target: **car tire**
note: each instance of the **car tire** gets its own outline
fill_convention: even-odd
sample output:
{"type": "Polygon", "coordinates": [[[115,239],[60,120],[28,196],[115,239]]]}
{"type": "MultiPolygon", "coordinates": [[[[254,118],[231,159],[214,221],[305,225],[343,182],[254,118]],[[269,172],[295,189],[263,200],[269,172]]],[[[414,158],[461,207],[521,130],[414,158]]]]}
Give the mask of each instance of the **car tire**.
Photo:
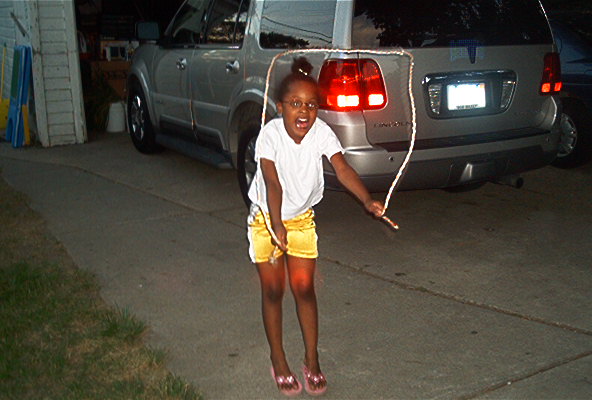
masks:
{"type": "Polygon", "coordinates": [[[143,90],[138,82],[134,81],[131,85],[127,103],[127,120],[128,128],[133,143],[137,150],[145,154],[150,154],[162,151],[162,146],[158,145],[155,140],[155,132],[149,114],[143,90]]]}
{"type": "Polygon", "coordinates": [[[563,113],[561,117],[561,136],[557,158],[554,160],[553,165],[560,168],[574,168],[584,164],[592,159],[592,112],[588,111],[585,107],[577,103],[569,102],[563,103],[563,113]]]}
{"type": "Polygon", "coordinates": [[[252,110],[244,120],[246,122],[241,124],[242,128],[239,138],[237,158],[237,176],[240,189],[244,201],[247,207],[250,207],[251,202],[248,196],[248,191],[255,174],[257,167],[255,160],[255,144],[260,130],[261,118],[261,112],[257,113],[256,110],[252,110]]]}

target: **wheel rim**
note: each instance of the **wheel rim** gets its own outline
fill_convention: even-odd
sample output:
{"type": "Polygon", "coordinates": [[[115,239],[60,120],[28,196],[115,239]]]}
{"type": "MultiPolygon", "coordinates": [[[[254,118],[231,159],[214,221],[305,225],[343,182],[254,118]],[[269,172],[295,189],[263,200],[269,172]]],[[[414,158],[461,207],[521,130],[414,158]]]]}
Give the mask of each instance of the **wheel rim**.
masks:
{"type": "Polygon", "coordinates": [[[576,125],[571,117],[567,114],[563,113],[561,117],[560,128],[561,126],[561,135],[558,153],[557,156],[560,158],[565,157],[571,154],[574,150],[576,146],[577,142],[577,129],[576,125]]]}
{"type": "Polygon", "coordinates": [[[253,137],[248,143],[246,147],[245,154],[245,159],[244,166],[246,182],[248,187],[249,187],[254,178],[257,168],[257,164],[255,160],[255,151],[256,137],[253,137]]]}
{"type": "Polygon", "coordinates": [[[130,116],[130,124],[131,132],[138,141],[142,141],[144,137],[145,129],[145,119],[142,102],[142,98],[136,94],[132,98],[129,116],[130,116]]]}

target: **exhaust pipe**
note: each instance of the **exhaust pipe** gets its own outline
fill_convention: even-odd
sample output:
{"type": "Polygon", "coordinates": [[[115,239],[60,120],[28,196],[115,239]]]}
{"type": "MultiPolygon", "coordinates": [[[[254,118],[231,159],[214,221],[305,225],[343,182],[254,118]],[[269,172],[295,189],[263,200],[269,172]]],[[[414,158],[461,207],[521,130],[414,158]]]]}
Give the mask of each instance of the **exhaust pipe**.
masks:
{"type": "Polygon", "coordinates": [[[495,181],[495,183],[507,185],[511,186],[518,189],[522,187],[524,183],[524,179],[519,175],[508,175],[500,178],[495,181]]]}

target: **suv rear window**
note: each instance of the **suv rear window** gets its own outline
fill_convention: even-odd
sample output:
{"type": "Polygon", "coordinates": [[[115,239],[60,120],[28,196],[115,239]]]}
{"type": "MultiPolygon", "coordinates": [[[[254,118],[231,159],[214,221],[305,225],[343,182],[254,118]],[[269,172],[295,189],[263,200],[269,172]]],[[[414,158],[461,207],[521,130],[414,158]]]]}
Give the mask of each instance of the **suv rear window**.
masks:
{"type": "Polygon", "coordinates": [[[352,38],[353,47],[369,48],[392,47],[412,48],[417,47],[444,47],[457,46],[468,41],[484,46],[534,44],[552,43],[552,38],[546,17],[538,1],[528,0],[401,0],[395,1],[373,0],[357,0],[355,4],[352,38]]]}
{"type": "Polygon", "coordinates": [[[335,12],[337,0],[288,0],[266,0],[263,5],[260,27],[260,45],[264,48],[294,48],[331,47],[332,41],[335,12]]]}

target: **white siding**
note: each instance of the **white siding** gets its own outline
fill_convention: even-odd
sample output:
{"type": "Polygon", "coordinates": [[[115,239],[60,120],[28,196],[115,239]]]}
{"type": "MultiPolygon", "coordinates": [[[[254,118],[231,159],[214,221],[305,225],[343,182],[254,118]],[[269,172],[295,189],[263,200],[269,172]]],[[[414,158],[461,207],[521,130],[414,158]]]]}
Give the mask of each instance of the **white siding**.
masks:
{"type": "Polygon", "coordinates": [[[48,134],[48,145],[77,143],[73,128],[74,118],[72,111],[72,98],[70,77],[71,73],[68,63],[68,52],[65,21],[64,6],[63,1],[38,1],[38,7],[39,35],[41,40],[40,51],[41,72],[45,85],[45,111],[47,115],[48,134]],[[57,68],[65,71],[59,76],[55,76],[51,72],[57,68]],[[51,53],[46,53],[45,46],[51,47],[51,53]],[[61,108],[65,104],[70,104],[65,110],[61,108]],[[57,92],[62,95],[59,97],[53,92],[57,92]],[[66,125],[69,129],[63,130],[66,125]]]}
{"type": "Polygon", "coordinates": [[[36,0],[28,2],[31,18],[32,44],[34,56],[33,65],[36,104],[43,104],[43,107],[37,106],[36,115],[40,141],[45,146],[81,143],[85,142],[87,138],[84,116],[76,33],[73,0],[36,0]]]}
{"type": "Polygon", "coordinates": [[[13,50],[15,45],[22,44],[30,45],[33,50],[33,90],[35,109],[29,118],[35,118],[30,125],[36,128],[37,137],[43,146],[79,143],[85,142],[87,138],[84,116],[74,8],[74,0],[0,0],[0,53],[5,43],[7,48],[5,68],[5,80],[3,90],[3,98],[9,98],[12,73],[13,50]],[[24,36],[12,16],[16,17],[25,31],[24,36]]]}
{"type": "MultiPolygon", "coordinates": [[[[66,41],[66,33],[63,31],[59,31],[45,30],[47,31],[42,31],[41,36],[41,40],[42,44],[47,45],[52,45],[52,44],[60,46],[65,45],[66,41]]],[[[62,52],[64,55],[65,48],[61,46],[62,52]]]]}
{"type": "Polygon", "coordinates": [[[2,97],[8,100],[10,93],[10,85],[12,74],[12,67],[13,51],[16,41],[16,35],[14,27],[14,22],[9,14],[13,11],[13,1],[8,1],[0,0],[0,52],[3,52],[4,45],[6,45],[6,49],[4,67],[4,85],[2,91],[2,97]]]}

